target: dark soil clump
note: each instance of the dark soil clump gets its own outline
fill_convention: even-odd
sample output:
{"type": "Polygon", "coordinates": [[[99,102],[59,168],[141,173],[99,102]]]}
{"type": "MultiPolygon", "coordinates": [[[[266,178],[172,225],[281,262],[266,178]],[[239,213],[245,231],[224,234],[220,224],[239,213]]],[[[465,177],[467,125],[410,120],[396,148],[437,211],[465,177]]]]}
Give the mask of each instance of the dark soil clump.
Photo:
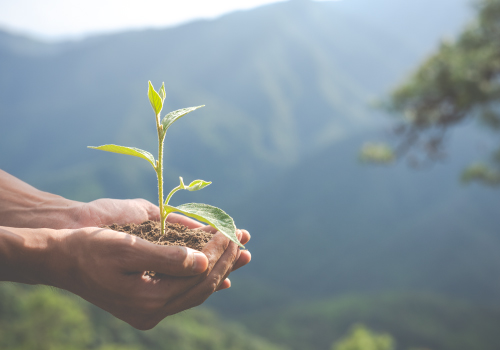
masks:
{"type": "Polygon", "coordinates": [[[139,225],[133,224],[119,225],[115,224],[103,227],[122,232],[134,235],[153,243],[159,245],[185,246],[196,250],[201,251],[205,245],[212,237],[211,233],[198,229],[190,229],[183,225],[175,223],[166,223],[165,228],[165,235],[161,235],[160,223],[156,221],[146,221],[139,225]]]}

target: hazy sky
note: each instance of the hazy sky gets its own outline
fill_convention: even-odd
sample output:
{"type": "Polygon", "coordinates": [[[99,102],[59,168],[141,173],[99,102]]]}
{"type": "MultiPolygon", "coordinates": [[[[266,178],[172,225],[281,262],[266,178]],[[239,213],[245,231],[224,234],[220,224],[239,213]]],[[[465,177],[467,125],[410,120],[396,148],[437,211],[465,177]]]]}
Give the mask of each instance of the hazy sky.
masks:
{"type": "Polygon", "coordinates": [[[90,34],[118,31],[125,29],[159,27],[177,24],[199,18],[213,18],[235,10],[253,8],[261,5],[287,0],[0,0],[0,28],[32,35],[48,40],[57,40],[69,38],[76,38],[90,34]]]}

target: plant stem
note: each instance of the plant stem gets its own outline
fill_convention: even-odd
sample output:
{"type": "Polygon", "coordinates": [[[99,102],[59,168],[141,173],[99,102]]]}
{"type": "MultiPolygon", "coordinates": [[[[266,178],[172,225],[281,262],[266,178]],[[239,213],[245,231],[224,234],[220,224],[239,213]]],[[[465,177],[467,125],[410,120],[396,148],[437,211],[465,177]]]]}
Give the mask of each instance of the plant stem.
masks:
{"type": "Polygon", "coordinates": [[[170,199],[174,193],[181,189],[181,188],[182,187],[178,186],[172,190],[167,197],[164,203],[165,206],[167,206],[169,202],[170,199]]]}
{"type": "Polygon", "coordinates": [[[159,124],[159,118],[157,117],[157,121],[158,141],[159,145],[158,152],[158,161],[156,169],[158,181],[159,201],[160,217],[161,235],[165,235],[165,224],[166,216],[164,211],[163,198],[163,149],[164,137],[163,139],[161,124],[159,124]]]}

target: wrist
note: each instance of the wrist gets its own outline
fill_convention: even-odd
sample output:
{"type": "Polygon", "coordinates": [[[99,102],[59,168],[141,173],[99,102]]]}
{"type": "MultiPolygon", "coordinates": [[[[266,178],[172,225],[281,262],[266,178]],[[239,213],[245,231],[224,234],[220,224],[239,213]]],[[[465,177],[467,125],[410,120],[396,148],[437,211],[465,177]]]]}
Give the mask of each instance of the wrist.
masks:
{"type": "Polygon", "coordinates": [[[55,229],[72,228],[67,225],[76,219],[79,207],[82,203],[66,199],[60,196],[39,190],[4,172],[0,170],[0,226],[35,228],[51,228],[55,229]]]}
{"type": "Polygon", "coordinates": [[[65,236],[68,234],[68,230],[36,229],[0,227],[0,280],[30,284],[43,284],[58,287],[61,285],[60,281],[64,280],[70,265],[65,258],[63,241],[65,236]]]}

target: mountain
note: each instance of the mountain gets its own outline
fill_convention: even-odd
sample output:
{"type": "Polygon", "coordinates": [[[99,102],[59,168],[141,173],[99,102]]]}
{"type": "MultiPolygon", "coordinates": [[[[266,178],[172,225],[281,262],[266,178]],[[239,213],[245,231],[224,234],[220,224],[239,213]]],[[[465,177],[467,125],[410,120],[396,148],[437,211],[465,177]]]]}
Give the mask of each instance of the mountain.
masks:
{"type": "Polygon", "coordinates": [[[296,350],[306,349],[315,350],[328,349],[356,324],[363,324],[377,332],[390,334],[395,340],[397,349],[416,349],[465,350],[470,349],[497,350],[500,346],[500,339],[498,331],[500,324],[500,309],[473,306],[461,300],[446,298],[442,296],[430,294],[404,294],[390,293],[372,296],[360,295],[351,295],[338,298],[330,298],[269,310],[262,310],[244,318],[245,324],[254,332],[296,350]]]}
{"type": "Polygon", "coordinates": [[[245,327],[222,321],[214,312],[205,308],[200,308],[169,317],[152,330],[145,332],[139,331],[98,308],[75,296],[53,289],[2,283],[0,287],[0,345],[2,349],[67,349],[82,350],[86,349],[109,350],[158,350],[171,349],[188,350],[192,349],[245,350],[286,350],[285,347],[275,345],[248,331],[245,327]]]}
{"type": "MultiPolygon", "coordinates": [[[[333,2],[328,5],[333,6],[347,15],[354,16],[363,22],[375,26],[385,33],[389,33],[400,41],[409,50],[413,52],[418,60],[423,59],[433,51],[441,40],[452,39],[461,31],[465,23],[469,22],[474,14],[475,1],[463,0],[442,0],[438,2],[416,1],[381,0],[374,2],[362,0],[342,0],[337,3],[333,2]]],[[[409,69],[413,69],[415,62],[404,62],[409,69]]]]}
{"type": "MultiPolygon", "coordinates": [[[[252,266],[239,274],[240,278],[265,281],[279,292],[284,290],[284,300],[307,299],[352,293],[377,293],[390,291],[419,292],[433,292],[467,299],[482,303],[498,303],[500,284],[494,276],[500,275],[500,218],[495,214],[500,205],[499,191],[477,186],[462,186],[457,180],[457,175],[463,167],[477,157],[477,151],[471,145],[486,141],[483,134],[469,127],[461,130],[449,140],[449,152],[460,157],[450,157],[445,164],[436,164],[433,168],[416,171],[403,164],[397,164],[390,167],[374,167],[361,163],[356,157],[360,143],[374,136],[364,135],[340,142],[304,161],[241,202],[232,204],[240,226],[249,229],[254,235],[250,246],[253,256],[252,266]]],[[[254,306],[251,302],[247,309],[251,311],[254,306]]],[[[238,311],[246,311],[239,305],[238,311]]]]}
{"type": "MultiPolygon", "coordinates": [[[[178,122],[169,132],[166,143],[167,179],[176,183],[179,175],[189,178],[203,177],[214,182],[215,192],[208,190],[197,198],[217,197],[221,204],[236,194],[250,193],[277,172],[334,143],[381,124],[369,103],[397,81],[411,64],[415,65],[420,47],[414,48],[397,35],[397,27],[378,29],[379,22],[365,20],[366,14],[376,18],[383,15],[386,22],[399,16],[372,9],[351,14],[342,9],[343,3],[291,1],[261,7],[252,11],[234,13],[213,21],[198,21],[178,27],[94,37],[78,42],[47,44],[4,33],[0,34],[0,116],[2,121],[0,147],[10,150],[0,157],[0,167],[41,188],[80,200],[90,200],[101,196],[124,197],[145,197],[154,201],[156,194],[153,174],[146,163],[88,150],[85,146],[113,143],[137,147],[154,151],[156,138],[152,113],[146,97],[146,83],[150,78],[156,86],[166,81],[168,111],[202,103],[208,106],[178,122]]],[[[461,9],[465,6],[460,2],[447,18],[447,23],[462,23],[461,9]]],[[[434,26],[442,28],[441,22],[424,23],[411,21],[415,31],[434,26]]],[[[419,6],[431,9],[437,6],[432,1],[419,2],[419,6]]]]}

